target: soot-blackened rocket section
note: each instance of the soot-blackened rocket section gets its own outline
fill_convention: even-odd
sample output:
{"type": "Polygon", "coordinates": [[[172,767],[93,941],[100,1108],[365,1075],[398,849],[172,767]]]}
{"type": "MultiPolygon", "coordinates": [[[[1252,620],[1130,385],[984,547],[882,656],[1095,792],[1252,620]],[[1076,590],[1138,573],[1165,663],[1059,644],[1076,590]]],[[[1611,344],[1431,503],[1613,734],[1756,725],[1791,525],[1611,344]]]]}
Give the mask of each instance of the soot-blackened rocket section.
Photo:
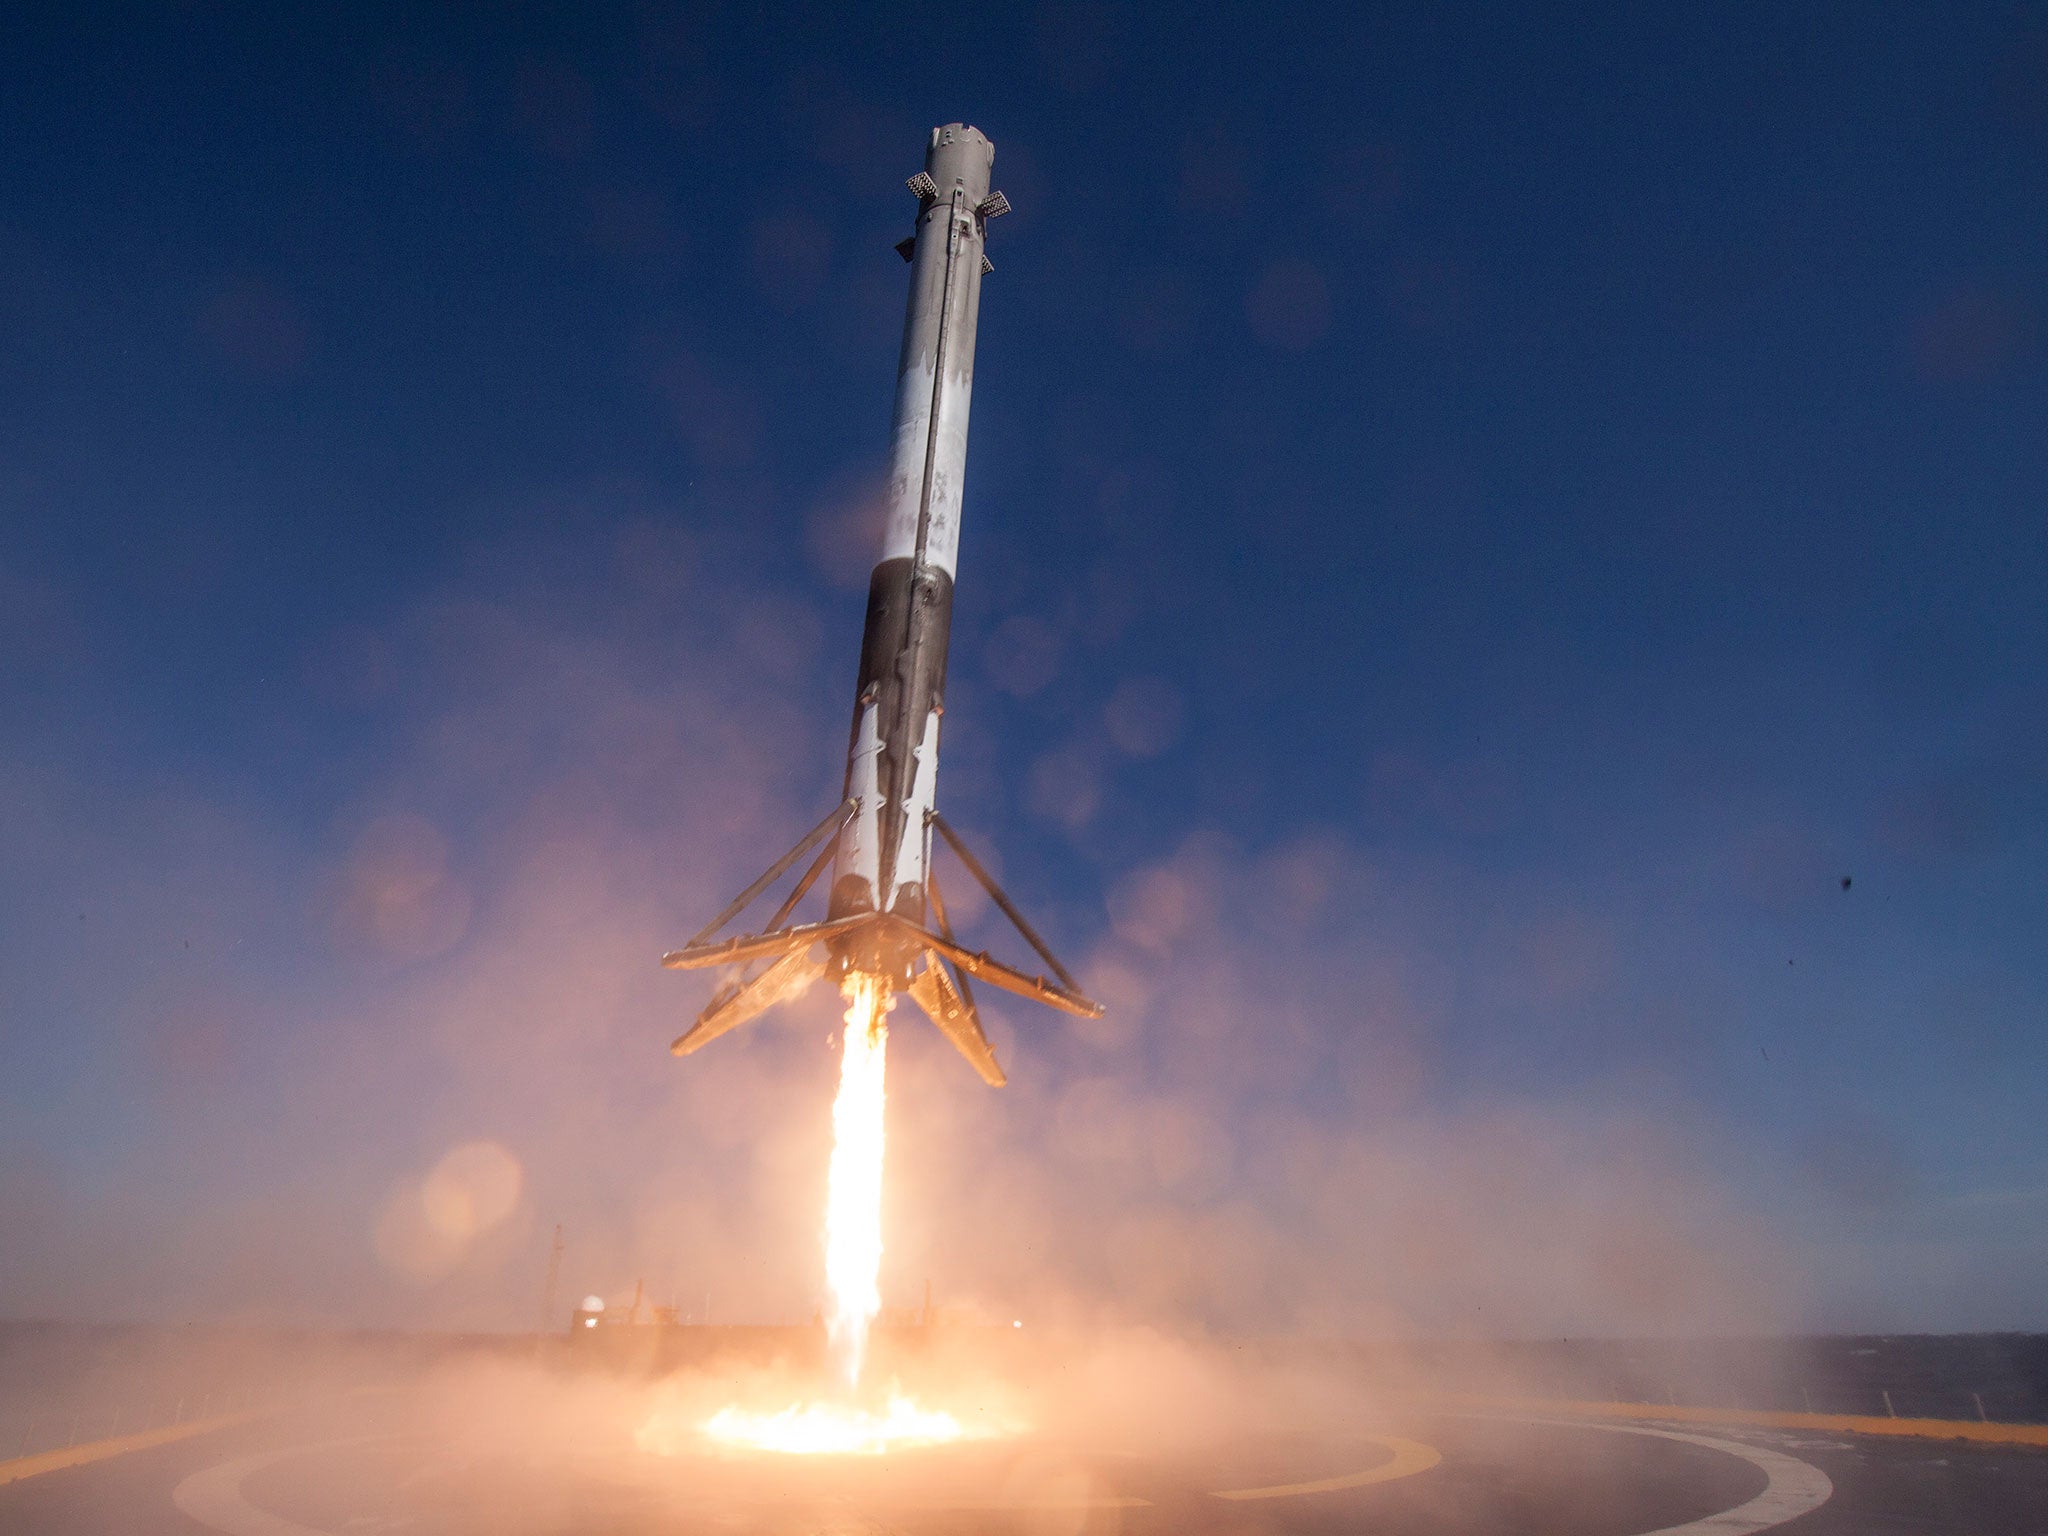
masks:
{"type": "Polygon", "coordinates": [[[734,972],[673,1050],[685,1055],[829,973],[866,972],[911,996],[993,1085],[1005,1080],[981,1029],[969,976],[1087,1017],[1101,1014],[937,812],[935,800],[950,623],[958,553],[981,280],[992,269],[985,254],[988,221],[1009,210],[1006,198],[991,188],[993,145],[978,129],[958,123],[932,130],[923,170],[908,182],[920,205],[913,234],[896,248],[911,264],[911,285],[898,375],[883,548],[871,576],[841,805],[683,948],[663,957],[671,968],[730,965],[734,972]],[[950,927],[931,862],[936,831],[1058,979],[1028,975],[960,945],[950,927]],[[721,940],[713,936],[815,848],[816,855],[762,933],[721,940]],[[832,869],[825,920],[797,925],[792,916],[829,861],[832,869]]]}

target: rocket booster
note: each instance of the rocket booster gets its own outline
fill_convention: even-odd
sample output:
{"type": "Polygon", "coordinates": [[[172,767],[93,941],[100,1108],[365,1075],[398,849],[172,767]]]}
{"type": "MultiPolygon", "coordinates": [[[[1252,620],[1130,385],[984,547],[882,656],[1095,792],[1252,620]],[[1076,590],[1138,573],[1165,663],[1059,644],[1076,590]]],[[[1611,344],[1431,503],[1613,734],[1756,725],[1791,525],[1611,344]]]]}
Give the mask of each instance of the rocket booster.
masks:
{"type": "Polygon", "coordinates": [[[839,836],[830,895],[831,916],[882,911],[924,925],[948,643],[959,539],[975,349],[988,220],[1008,209],[1007,199],[990,191],[994,146],[976,128],[955,124],[933,130],[924,171],[910,181],[921,205],[910,245],[910,294],[897,381],[886,523],[881,556],[871,575],[844,794],[856,808],[839,836]]]}
{"type": "Polygon", "coordinates": [[[980,1024],[969,977],[1082,1016],[1101,1014],[936,809],[936,786],[982,277],[993,271],[985,252],[988,222],[1009,210],[1007,198],[991,188],[993,145],[978,129],[957,122],[932,130],[924,169],[907,182],[919,205],[914,232],[896,247],[911,267],[910,293],[898,373],[884,543],[871,577],[841,804],[687,944],[662,958],[669,968],[726,967],[729,976],[672,1052],[686,1055],[828,975],[866,974],[910,995],[992,1086],[1005,1081],[980,1024]],[[935,832],[1053,973],[1032,975],[962,945],[951,929],[933,860],[935,832]],[[719,932],[809,854],[813,858],[763,931],[721,940],[719,932]],[[830,862],[825,918],[802,924],[793,915],[830,862]]]}

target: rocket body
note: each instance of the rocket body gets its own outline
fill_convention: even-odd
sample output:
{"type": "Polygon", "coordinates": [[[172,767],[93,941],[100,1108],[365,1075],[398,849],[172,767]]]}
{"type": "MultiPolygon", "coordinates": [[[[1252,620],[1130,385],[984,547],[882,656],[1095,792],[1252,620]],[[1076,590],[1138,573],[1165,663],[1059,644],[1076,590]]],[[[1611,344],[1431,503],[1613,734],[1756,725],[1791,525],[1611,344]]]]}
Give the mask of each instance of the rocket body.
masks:
{"type": "MultiPolygon", "coordinates": [[[[925,919],[949,632],[959,539],[986,221],[1008,205],[989,193],[994,147],[976,128],[954,123],[932,131],[923,175],[911,181],[921,204],[910,254],[912,275],[896,392],[884,543],[871,576],[845,781],[852,810],[837,842],[829,894],[831,919],[869,912],[894,914],[921,928],[925,919]]],[[[851,947],[842,958],[850,967],[904,976],[915,954],[856,953],[851,947]]]]}
{"type": "Polygon", "coordinates": [[[989,1084],[1006,1081],[981,1024],[970,978],[1087,1019],[1102,1014],[936,808],[935,798],[981,286],[987,221],[1009,210],[1006,198],[990,189],[994,147],[979,130],[957,122],[931,132],[924,169],[908,182],[920,202],[915,231],[896,248],[912,264],[910,292],[898,372],[883,547],[872,570],[841,803],[687,943],[662,957],[672,969],[719,968],[727,978],[671,1051],[688,1055],[825,978],[860,975],[911,998],[989,1084]],[[962,942],[952,928],[931,867],[935,831],[1056,979],[1022,971],[962,942]],[[763,931],[718,937],[730,922],[807,857],[810,861],[763,931]],[[799,922],[796,910],[830,864],[826,914],[822,921],[799,922]]]}

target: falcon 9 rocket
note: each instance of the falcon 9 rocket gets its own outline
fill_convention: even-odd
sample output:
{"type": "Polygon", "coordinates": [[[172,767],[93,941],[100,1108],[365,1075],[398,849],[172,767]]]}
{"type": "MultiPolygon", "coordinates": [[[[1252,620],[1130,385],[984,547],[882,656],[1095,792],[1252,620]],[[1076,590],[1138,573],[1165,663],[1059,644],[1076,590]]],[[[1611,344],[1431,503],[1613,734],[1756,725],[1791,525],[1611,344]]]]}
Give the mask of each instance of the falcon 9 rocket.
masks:
{"type": "Polygon", "coordinates": [[[911,997],[992,1086],[1005,1080],[981,1026],[969,977],[1089,1018],[1101,1014],[936,809],[936,783],[982,279],[993,269],[985,253],[988,223],[1010,207],[992,187],[993,145],[978,129],[957,123],[932,130],[924,169],[907,182],[920,207],[913,233],[896,247],[911,266],[910,292],[898,376],[884,539],[870,582],[842,803],[686,945],[662,958],[669,968],[730,967],[734,971],[672,1051],[686,1055],[826,976],[861,973],[911,997]],[[1053,974],[1029,974],[960,944],[952,931],[933,864],[934,834],[950,848],[1053,974]],[[809,854],[813,858],[762,932],[720,939],[720,931],[809,854]],[[793,915],[830,862],[832,871],[824,919],[800,924],[793,915]]]}

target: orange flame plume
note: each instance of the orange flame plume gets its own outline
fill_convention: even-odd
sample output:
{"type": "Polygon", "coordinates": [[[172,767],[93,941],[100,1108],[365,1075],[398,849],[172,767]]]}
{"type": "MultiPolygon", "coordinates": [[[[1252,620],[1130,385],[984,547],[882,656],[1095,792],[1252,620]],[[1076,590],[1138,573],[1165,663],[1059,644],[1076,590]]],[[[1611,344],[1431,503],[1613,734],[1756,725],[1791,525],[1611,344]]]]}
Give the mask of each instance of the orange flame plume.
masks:
{"type": "Polygon", "coordinates": [[[829,1168],[825,1234],[826,1277],[830,1295],[828,1338],[849,1390],[857,1386],[863,1365],[869,1328],[880,1308],[881,1216],[887,1028],[886,1012],[891,999],[885,982],[856,971],[847,977],[844,1039],[840,1081],[833,1108],[834,1145],[829,1168]]]}

